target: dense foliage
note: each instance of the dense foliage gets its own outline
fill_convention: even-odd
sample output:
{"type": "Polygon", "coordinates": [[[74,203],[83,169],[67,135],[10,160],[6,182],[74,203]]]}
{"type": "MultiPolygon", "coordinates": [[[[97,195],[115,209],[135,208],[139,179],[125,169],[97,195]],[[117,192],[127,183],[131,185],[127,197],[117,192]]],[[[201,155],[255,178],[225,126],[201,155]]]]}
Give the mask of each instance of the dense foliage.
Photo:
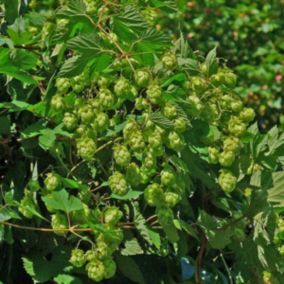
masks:
{"type": "MultiPolygon", "coordinates": [[[[1,77],[0,122],[1,184],[0,207],[0,280],[4,283],[116,283],[246,283],[280,283],[284,273],[283,252],[283,222],[281,215],[284,207],[283,194],[284,173],[280,171],[284,163],[284,136],[275,126],[266,135],[259,132],[253,109],[245,106],[235,88],[237,76],[217,58],[215,47],[203,59],[192,52],[183,36],[173,42],[163,32],[152,29],[145,1],[72,1],[1,1],[0,71],[1,77]]],[[[165,12],[173,6],[172,1],[149,1],[151,6],[165,12]]]]}
{"type": "Polygon", "coordinates": [[[209,1],[211,0],[201,0],[196,1],[180,1],[179,9],[173,9],[165,13],[148,4],[148,10],[151,11],[152,19],[152,23],[163,29],[167,29],[169,32],[179,36],[180,30],[187,35],[191,47],[204,53],[218,45],[218,54],[222,59],[227,61],[230,67],[235,71],[238,76],[238,81],[237,92],[246,99],[246,103],[257,111],[259,125],[263,128],[267,128],[277,123],[284,125],[283,117],[279,117],[283,113],[284,71],[283,63],[284,61],[284,47],[283,43],[284,31],[284,2],[279,0],[265,1],[257,1],[247,0],[243,1],[227,0],[209,1]]]}

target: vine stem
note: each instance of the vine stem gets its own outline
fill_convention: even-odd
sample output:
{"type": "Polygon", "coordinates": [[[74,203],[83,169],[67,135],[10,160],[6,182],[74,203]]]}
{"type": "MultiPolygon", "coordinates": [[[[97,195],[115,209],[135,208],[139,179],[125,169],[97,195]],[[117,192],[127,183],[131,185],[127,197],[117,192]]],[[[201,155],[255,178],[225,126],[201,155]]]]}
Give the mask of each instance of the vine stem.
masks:
{"type": "MultiPolygon", "coordinates": [[[[18,229],[43,232],[49,233],[53,233],[54,231],[67,232],[74,233],[72,234],[83,232],[92,232],[95,230],[91,228],[76,228],[76,226],[74,226],[67,228],[40,228],[29,226],[25,226],[12,223],[11,222],[1,221],[0,224],[6,226],[18,229]]],[[[117,225],[123,229],[135,229],[135,225],[132,223],[121,223],[117,225]]],[[[158,226],[153,226],[153,228],[161,228],[158,226]]]]}
{"type": "Polygon", "coordinates": [[[229,268],[222,253],[220,253],[220,257],[224,265],[228,275],[230,284],[233,284],[233,281],[231,273],[229,268]]]}
{"type": "Polygon", "coordinates": [[[208,241],[207,240],[206,236],[203,236],[202,242],[196,259],[196,265],[195,280],[197,284],[202,284],[203,282],[201,278],[201,274],[202,260],[207,244],[208,241]]]}

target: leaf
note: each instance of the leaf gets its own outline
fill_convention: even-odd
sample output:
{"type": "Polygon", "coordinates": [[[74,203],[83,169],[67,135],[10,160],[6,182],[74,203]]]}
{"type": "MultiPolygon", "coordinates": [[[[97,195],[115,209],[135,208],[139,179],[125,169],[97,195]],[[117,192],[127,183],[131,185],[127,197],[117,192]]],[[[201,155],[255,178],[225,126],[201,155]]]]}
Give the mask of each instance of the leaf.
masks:
{"type": "Polygon", "coordinates": [[[113,16],[112,21],[113,30],[119,37],[120,38],[126,41],[136,38],[138,34],[144,31],[148,28],[148,26],[144,19],[139,12],[140,11],[133,6],[128,5],[125,9],[121,14],[117,14],[113,16]]]}
{"type": "Polygon", "coordinates": [[[60,274],[54,278],[55,283],[58,284],[83,284],[83,283],[79,278],[66,274],[60,274]]]}
{"type": "Polygon", "coordinates": [[[273,186],[274,187],[269,188],[268,191],[268,201],[274,204],[275,207],[284,207],[284,171],[279,171],[281,172],[276,172],[272,174],[273,186]]]}
{"type": "Polygon", "coordinates": [[[38,60],[37,56],[33,53],[25,50],[20,50],[18,49],[14,51],[16,52],[12,52],[10,57],[12,65],[16,65],[19,67],[23,70],[29,70],[33,68],[37,65],[37,60],[38,60]]]}
{"type": "Polygon", "coordinates": [[[53,146],[56,139],[56,136],[53,130],[49,129],[44,129],[40,131],[41,135],[39,138],[39,144],[44,150],[48,150],[53,146]]]}
{"type": "Polygon", "coordinates": [[[21,1],[17,0],[4,0],[5,13],[5,17],[8,23],[13,23],[16,18],[18,17],[21,4],[21,1]]]}
{"type": "Polygon", "coordinates": [[[73,196],[69,196],[66,190],[62,189],[63,190],[53,192],[53,193],[46,196],[42,197],[42,199],[48,208],[56,210],[61,210],[67,213],[74,211],[82,210],[83,208],[82,202],[77,198],[73,196]]]}
{"type": "Polygon", "coordinates": [[[57,248],[49,253],[48,261],[45,255],[36,254],[32,256],[28,257],[23,257],[22,259],[24,268],[29,275],[35,280],[41,283],[48,282],[46,281],[50,280],[62,271],[68,261],[69,255],[64,251],[57,248]]]}
{"type": "Polygon", "coordinates": [[[148,229],[148,234],[151,240],[151,243],[153,243],[155,247],[159,250],[161,247],[161,239],[160,234],[151,229],[148,229]]]}
{"type": "Polygon", "coordinates": [[[168,129],[173,127],[173,122],[166,117],[161,114],[161,112],[152,112],[154,113],[150,113],[149,118],[152,122],[165,129],[168,129]]]}
{"type": "Polygon", "coordinates": [[[81,55],[79,56],[74,56],[66,60],[62,66],[58,74],[58,77],[67,77],[67,78],[79,75],[80,74],[83,72],[88,63],[89,58],[81,55]]]}
{"type": "Polygon", "coordinates": [[[142,273],[139,267],[132,257],[126,256],[117,255],[116,258],[119,270],[121,271],[123,275],[135,283],[142,284],[146,284],[142,273]]]}
{"type": "Polygon", "coordinates": [[[138,238],[133,238],[130,240],[126,240],[124,243],[124,247],[125,248],[121,249],[121,254],[125,256],[127,256],[143,254],[144,252],[139,243],[137,239],[138,238]]]}
{"type": "Polygon", "coordinates": [[[215,73],[216,73],[218,66],[217,67],[217,62],[216,55],[217,57],[216,51],[217,47],[215,46],[207,55],[205,61],[206,66],[208,71],[208,74],[211,75],[215,73]]]}
{"type": "Polygon", "coordinates": [[[120,200],[127,200],[136,199],[141,195],[144,193],[140,191],[135,191],[131,190],[129,191],[128,192],[128,193],[122,196],[112,193],[111,195],[111,199],[112,198],[120,200]]]}
{"type": "Polygon", "coordinates": [[[183,82],[187,80],[187,78],[185,74],[186,73],[180,73],[176,74],[172,76],[166,80],[162,83],[161,87],[164,87],[162,88],[169,86],[171,83],[176,82],[183,82]]]}

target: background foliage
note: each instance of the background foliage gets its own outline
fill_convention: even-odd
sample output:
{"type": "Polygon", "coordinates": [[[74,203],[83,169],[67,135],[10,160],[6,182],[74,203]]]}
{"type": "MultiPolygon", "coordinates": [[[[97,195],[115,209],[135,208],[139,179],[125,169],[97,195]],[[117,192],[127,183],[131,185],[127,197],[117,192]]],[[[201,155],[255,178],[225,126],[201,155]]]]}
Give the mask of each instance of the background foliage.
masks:
{"type": "MultiPolygon", "coordinates": [[[[254,120],[254,112],[243,105],[242,98],[253,83],[257,90],[262,90],[254,74],[249,82],[240,67],[235,67],[240,77],[236,88],[236,76],[224,63],[225,57],[233,67],[245,63],[245,68],[261,65],[267,74],[267,84],[280,93],[282,79],[275,84],[275,76],[281,75],[280,54],[273,58],[252,55],[240,42],[240,46],[231,45],[232,41],[221,33],[220,29],[235,30],[235,16],[231,18],[233,9],[222,8],[223,1],[208,11],[211,26],[204,25],[206,32],[195,32],[195,28],[202,28],[204,6],[208,6],[208,2],[160,1],[37,1],[1,0],[0,68],[0,151],[1,155],[0,236],[0,280],[4,283],[94,283],[163,283],[281,283],[283,276],[283,196],[284,134],[275,126],[263,134],[254,120]],[[160,20],[161,31],[154,28],[158,15],[182,16],[176,12],[186,5],[194,14],[193,21],[164,18],[160,20]],[[189,23],[194,37],[189,41],[177,32],[177,20],[184,31],[189,23]],[[219,60],[215,50],[216,38],[209,35],[214,30],[230,48],[218,48],[219,60]],[[216,17],[215,11],[228,11],[228,25],[225,17],[216,17]],[[205,53],[193,52],[189,44],[205,53]],[[236,50],[247,55],[234,56],[236,50]],[[176,40],[171,41],[175,32],[176,40]]],[[[275,24],[260,31],[264,38],[274,39],[266,30],[275,27],[276,36],[282,32],[275,24]]],[[[257,38],[252,44],[258,49],[265,41],[257,38]]],[[[280,9],[275,8],[275,21],[280,25],[280,9]]],[[[231,3],[239,13],[247,6],[231,3]]],[[[271,14],[272,1],[264,11],[271,14]]],[[[236,34],[242,35],[242,28],[236,34]]]]}
{"type": "Polygon", "coordinates": [[[283,67],[284,57],[283,35],[284,27],[284,1],[252,1],[248,0],[242,1],[227,0],[209,1],[204,0],[202,1],[178,1],[178,9],[169,14],[169,10],[166,14],[157,10],[149,8],[152,13],[152,21],[163,29],[168,29],[173,36],[179,36],[180,30],[187,35],[190,45],[194,50],[198,50],[203,54],[211,50],[214,46],[218,46],[218,55],[238,74],[238,93],[244,97],[248,105],[253,106],[258,115],[258,122],[262,128],[266,128],[282,121],[281,115],[283,112],[283,91],[284,87],[283,78],[284,71],[283,67]]]}

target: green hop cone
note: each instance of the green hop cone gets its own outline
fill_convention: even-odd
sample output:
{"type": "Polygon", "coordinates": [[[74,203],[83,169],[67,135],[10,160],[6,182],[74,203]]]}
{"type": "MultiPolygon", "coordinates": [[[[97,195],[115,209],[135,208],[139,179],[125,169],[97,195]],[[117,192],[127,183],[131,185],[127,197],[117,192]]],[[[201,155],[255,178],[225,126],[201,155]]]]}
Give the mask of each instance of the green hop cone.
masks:
{"type": "Polygon", "coordinates": [[[240,118],[243,122],[248,123],[252,122],[254,120],[255,116],[255,111],[251,108],[245,108],[241,111],[240,116],[240,118]]]}
{"type": "Polygon", "coordinates": [[[179,195],[175,192],[174,192],[169,191],[165,193],[165,201],[166,205],[167,205],[171,208],[176,206],[180,200],[181,199],[179,195]]]}
{"type": "Polygon", "coordinates": [[[103,262],[99,260],[95,259],[91,261],[86,265],[86,268],[87,274],[90,279],[95,281],[98,282],[102,281],[105,275],[105,268],[103,262]]]}
{"type": "Polygon", "coordinates": [[[235,160],[235,153],[232,151],[223,151],[219,156],[219,161],[220,165],[226,167],[230,167],[233,163],[235,160]]]}
{"type": "Polygon", "coordinates": [[[147,96],[148,100],[149,99],[151,103],[156,104],[158,103],[161,97],[162,93],[161,88],[159,84],[155,82],[152,82],[148,87],[147,92],[146,90],[147,96]]]}
{"type": "Polygon", "coordinates": [[[168,102],[164,105],[163,110],[163,115],[166,116],[166,117],[171,119],[176,117],[177,115],[177,111],[176,106],[172,103],[168,102]]]}
{"type": "Polygon", "coordinates": [[[223,145],[224,151],[231,151],[235,153],[237,153],[239,150],[241,145],[240,143],[240,139],[236,137],[232,136],[228,136],[230,137],[227,137],[224,141],[223,145]]]}
{"type": "Polygon", "coordinates": [[[63,111],[65,108],[65,104],[64,97],[61,95],[56,94],[56,95],[52,97],[50,104],[51,108],[56,110],[59,111],[63,111]]]}
{"type": "Polygon", "coordinates": [[[145,87],[149,84],[150,78],[150,73],[148,71],[144,70],[138,70],[137,72],[136,70],[135,76],[135,80],[136,84],[140,87],[145,87]]]}
{"type": "Polygon", "coordinates": [[[228,193],[232,192],[235,188],[237,184],[237,178],[233,175],[231,171],[227,170],[221,170],[221,172],[218,179],[219,184],[223,190],[224,192],[228,193]]]}
{"type": "Polygon", "coordinates": [[[131,155],[126,146],[118,144],[113,147],[113,151],[114,159],[117,165],[123,167],[127,167],[129,164],[131,160],[131,155]]]}
{"type": "Polygon", "coordinates": [[[85,254],[83,250],[79,249],[73,249],[71,253],[71,257],[70,257],[69,261],[73,266],[78,267],[78,268],[83,266],[85,264],[86,260],[85,254]]]}
{"type": "Polygon", "coordinates": [[[189,102],[190,106],[190,114],[193,116],[197,116],[201,115],[203,108],[203,106],[200,99],[198,99],[200,98],[194,95],[192,95],[188,97],[187,100],[189,102]]]}
{"type": "Polygon", "coordinates": [[[109,186],[112,192],[118,195],[125,195],[128,191],[128,185],[124,176],[124,175],[117,171],[110,176],[108,182],[109,182],[109,186]]]}
{"type": "Polygon", "coordinates": [[[63,236],[67,233],[65,232],[67,231],[63,230],[68,228],[68,224],[66,216],[61,213],[57,212],[57,213],[52,215],[51,218],[51,225],[53,229],[55,234],[62,236],[63,236]]]}
{"type": "Polygon", "coordinates": [[[231,134],[237,137],[240,137],[246,131],[246,127],[247,128],[245,123],[237,117],[236,116],[232,116],[229,121],[228,124],[228,129],[231,134]]]}
{"type": "Polygon", "coordinates": [[[118,207],[112,206],[110,207],[108,207],[104,212],[104,222],[110,225],[116,225],[120,219],[121,219],[123,215],[122,211],[117,208],[118,207]]]}
{"type": "Polygon", "coordinates": [[[188,126],[188,124],[187,120],[183,117],[179,117],[174,120],[174,130],[179,133],[183,133],[187,130],[188,126]]]}
{"type": "Polygon", "coordinates": [[[112,109],[115,104],[115,98],[114,96],[109,89],[103,88],[102,88],[98,94],[98,96],[99,104],[105,109],[112,109]]]}
{"type": "Polygon", "coordinates": [[[233,72],[229,71],[224,74],[224,79],[225,85],[231,88],[232,88],[236,85],[237,81],[237,77],[233,72]]]}
{"type": "Polygon", "coordinates": [[[118,79],[114,86],[114,93],[119,97],[124,97],[128,95],[130,91],[130,85],[129,81],[126,78],[122,77],[118,79]]]}
{"type": "Polygon", "coordinates": [[[198,94],[199,95],[205,92],[208,86],[206,82],[203,78],[199,77],[192,77],[190,82],[192,90],[198,94]]]}
{"type": "Polygon", "coordinates": [[[241,100],[235,100],[230,103],[230,108],[233,112],[238,113],[243,109],[243,104],[241,100]]]}
{"type": "Polygon", "coordinates": [[[144,198],[146,202],[149,206],[154,206],[152,207],[158,206],[164,202],[164,193],[160,185],[156,183],[152,183],[154,184],[151,184],[145,189],[144,194],[144,198]]]}
{"type": "Polygon", "coordinates": [[[21,201],[19,206],[18,209],[21,214],[26,218],[31,219],[34,215],[33,211],[36,211],[36,206],[34,202],[31,197],[25,196],[21,201]]]}
{"type": "Polygon", "coordinates": [[[63,122],[64,126],[67,130],[71,131],[75,129],[76,129],[78,122],[78,120],[75,114],[68,112],[67,111],[64,115],[63,122]]]}
{"type": "Polygon", "coordinates": [[[84,138],[79,139],[76,141],[77,151],[78,155],[83,159],[87,161],[91,161],[93,159],[97,149],[95,141],[91,138],[87,137],[82,137],[84,138]]]}
{"type": "Polygon", "coordinates": [[[80,118],[82,123],[84,124],[88,124],[92,122],[94,120],[95,114],[93,107],[90,105],[82,105],[78,110],[78,115],[80,118]]]}
{"type": "Polygon", "coordinates": [[[109,254],[110,254],[116,251],[118,248],[124,237],[123,231],[121,229],[112,227],[107,227],[109,228],[102,233],[100,233],[96,239],[97,244],[101,243],[102,242],[107,244],[108,246],[108,250],[109,254]]]}
{"type": "Polygon", "coordinates": [[[165,167],[161,172],[161,184],[164,186],[169,186],[173,185],[173,184],[175,181],[175,173],[172,168],[168,166],[169,167],[165,167]]]}
{"type": "Polygon", "coordinates": [[[61,183],[61,179],[59,175],[55,173],[52,172],[47,174],[45,179],[44,182],[45,188],[49,191],[53,191],[58,188],[60,187],[61,183]]]}
{"type": "Polygon", "coordinates": [[[115,276],[116,272],[117,266],[115,262],[111,257],[108,257],[104,259],[103,262],[105,269],[105,273],[104,277],[105,279],[109,279],[115,276]]]}
{"type": "Polygon", "coordinates": [[[218,149],[214,147],[209,147],[208,149],[208,153],[209,163],[213,164],[217,164],[219,161],[219,157],[220,153],[218,149]]]}
{"type": "Polygon", "coordinates": [[[105,131],[109,127],[110,121],[108,116],[107,113],[101,112],[99,112],[96,116],[94,124],[94,127],[96,131],[101,132],[105,131]]]}
{"type": "Polygon", "coordinates": [[[164,67],[169,70],[173,69],[177,64],[177,60],[176,55],[172,52],[168,52],[164,54],[161,60],[163,64],[164,67]]]}
{"type": "Polygon", "coordinates": [[[85,256],[86,261],[91,262],[91,261],[97,259],[97,257],[98,259],[97,254],[95,249],[91,249],[91,250],[86,251],[85,256]]]}
{"type": "Polygon", "coordinates": [[[183,137],[181,135],[174,131],[171,131],[168,136],[168,144],[169,148],[170,148],[176,151],[181,151],[184,147],[185,145],[183,137]]]}
{"type": "Polygon", "coordinates": [[[67,78],[57,78],[55,84],[55,85],[57,88],[57,92],[62,94],[66,94],[71,86],[70,80],[67,78]]]}
{"type": "Polygon", "coordinates": [[[105,257],[109,255],[109,248],[107,243],[102,241],[101,242],[97,242],[97,245],[95,250],[97,258],[99,259],[103,259],[105,257]]]}

